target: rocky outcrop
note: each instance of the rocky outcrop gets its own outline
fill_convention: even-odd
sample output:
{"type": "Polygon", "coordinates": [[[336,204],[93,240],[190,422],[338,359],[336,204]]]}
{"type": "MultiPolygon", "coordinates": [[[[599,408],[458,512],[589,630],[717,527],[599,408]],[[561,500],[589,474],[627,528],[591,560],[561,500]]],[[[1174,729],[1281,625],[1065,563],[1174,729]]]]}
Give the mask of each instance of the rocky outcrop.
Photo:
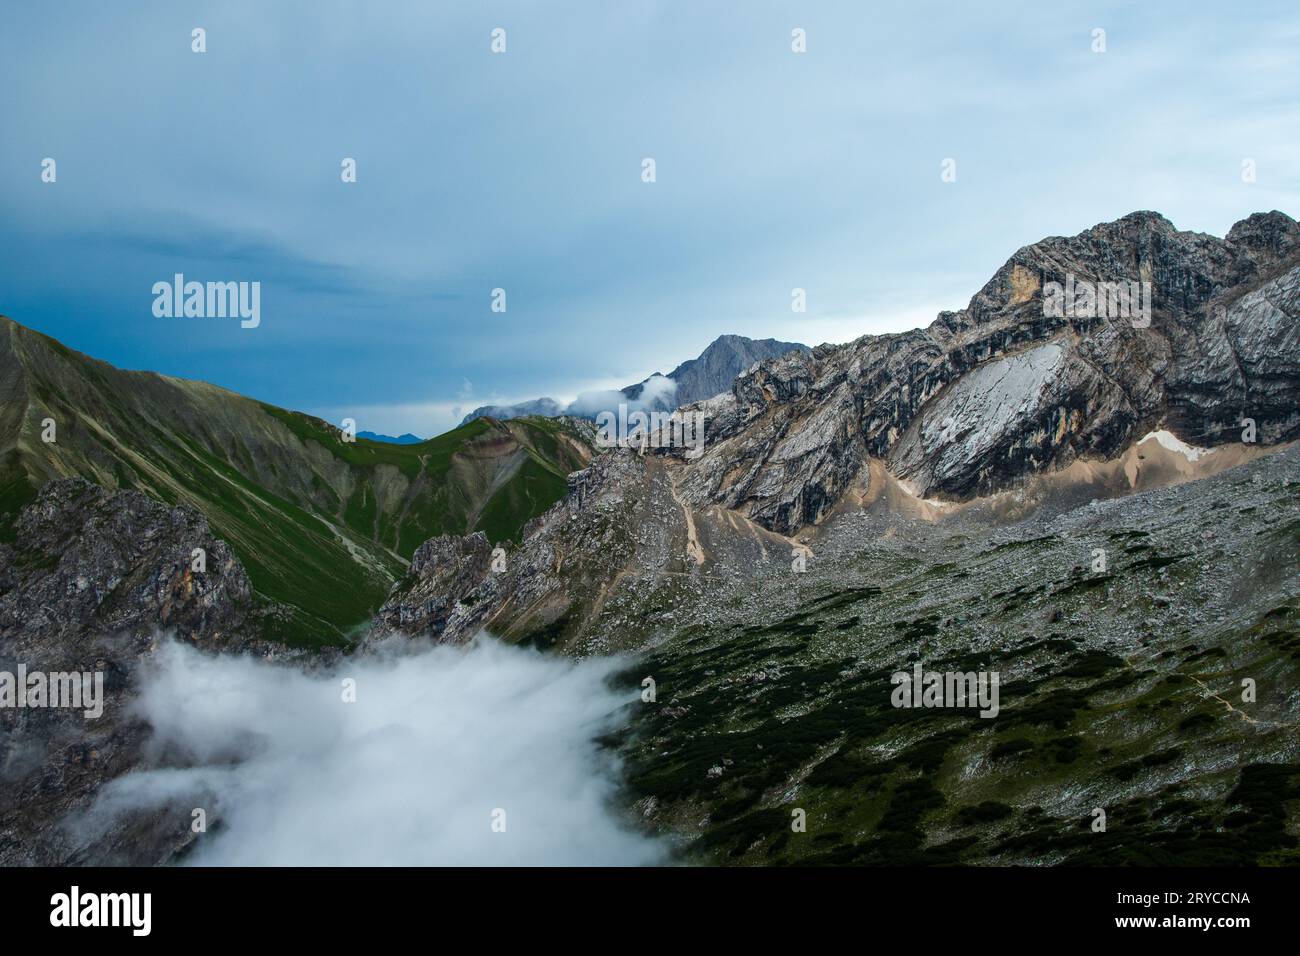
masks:
{"type": "Polygon", "coordinates": [[[467,536],[442,536],[428,540],[418,548],[412,560],[408,576],[395,586],[393,593],[376,616],[375,627],[381,630],[441,634],[449,630],[453,634],[459,634],[474,627],[477,621],[473,602],[462,604],[487,576],[491,565],[493,548],[482,532],[467,536]]]}
{"type": "Polygon", "coordinates": [[[176,826],[130,817],[109,832],[85,837],[63,826],[71,814],[84,810],[104,783],[143,764],[149,727],[131,713],[137,677],[165,634],[202,648],[286,653],[258,637],[277,616],[277,608],[256,606],[246,572],[225,543],[212,535],[204,517],[187,508],[171,508],[135,492],[111,492],[77,478],[48,482],[15,520],[11,543],[0,544],[0,672],[103,674],[102,715],[88,718],[82,708],[0,706],[0,865],[31,864],[55,865],[91,859],[100,862],[158,862],[182,845],[189,835],[182,816],[176,826]],[[195,549],[203,552],[202,570],[195,570],[195,549]]]}
{"type": "Polygon", "coordinates": [[[157,628],[166,628],[183,640],[237,646],[246,640],[253,593],[246,573],[226,543],[212,536],[205,517],[188,508],[170,508],[137,492],[112,492],[78,478],[48,482],[14,522],[14,544],[0,546],[0,647],[5,655],[26,655],[29,659],[67,647],[70,638],[92,634],[129,634],[144,640],[157,628]]]}
{"type": "Polygon", "coordinates": [[[507,639],[545,648],[564,646],[589,654],[637,648],[660,627],[671,622],[680,602],[700,599],[722,578],[741,576],[770,561],[788,563],[795,543],[723,508],[692,510],[678,497],[675,471],[666,460],[619,447],[598,456],[588,468],[570,475],[568,497],[527,527],[523,544],[490,558],[486,542],[475,537],[433,539],[422,550],[409,575],[395,587],[377,616],[370,641],[398,635],[455,643],[467,641],[484,628],[507,639]]]}
{"type": "MultiPolygon", "coordinates": [[[[482,535],[433,538],[419,548],[408,575],[395,585],[376,617],[367,641],[372,642],[395,635],[428,637],[440,642],[459,643],[471,639],[479,629],[500,619],[502,628],[517,621],[520,631],[563,630],[574,608],[590,602],[634,555],[635,520],[647,518],[642,509],[648,490],[644,460],[625,449],[598,456],[589,468],[569,475],[567,498],[528,526],[522,546],[512,550],[493,566],[491,547],[482,535]]],[[[658,558],[667,563],[667,553],[658,558]]]]}

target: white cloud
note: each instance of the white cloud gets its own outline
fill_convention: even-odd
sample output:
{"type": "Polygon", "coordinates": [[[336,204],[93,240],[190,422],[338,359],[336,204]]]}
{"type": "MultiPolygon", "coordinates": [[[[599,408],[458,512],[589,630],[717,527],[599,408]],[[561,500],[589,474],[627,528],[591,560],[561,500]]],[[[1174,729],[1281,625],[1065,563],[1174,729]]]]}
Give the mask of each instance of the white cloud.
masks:
{"type": "Polygon", "coordinates": [[[592,740],[625,718],[624,705],[640,706],[635,691],[611,691],[606,679],[626,662],[607,658],[578,661],[517,649],[483,636],[468,647],[397,644],[310,674],[248,658],[205,655],[172,642],[162,646],[144,683],[138,709],[154,728],[154,745],[185,756],[187,767],[130,774],[107,787],[89,820],[101,826],[123,808],[162,807],[181,797],[222,823],[202,836],[189,862],[201,865],[580,865],[652,864],[665,858],[661,844],[624,828],[612,804],[617,789],[614,759],[592,740]],[[356,680],[356,703],[342,702],[342,679],[356,680]],[[505,809],[506,832],[492,832],[492,813],[505,809]]]}
{"type": "Polygon", "coordinates": [[[593,416],[606,411],[616,413],[620,405],[626,405],[631,411],[664,407],[674,408],[677,385],[672,379],[657,373],[645,381],[641,393],[633,400],[619,390],[605,390],[585,391],[579,394],[566,410],[570,415],[593,416]]]}

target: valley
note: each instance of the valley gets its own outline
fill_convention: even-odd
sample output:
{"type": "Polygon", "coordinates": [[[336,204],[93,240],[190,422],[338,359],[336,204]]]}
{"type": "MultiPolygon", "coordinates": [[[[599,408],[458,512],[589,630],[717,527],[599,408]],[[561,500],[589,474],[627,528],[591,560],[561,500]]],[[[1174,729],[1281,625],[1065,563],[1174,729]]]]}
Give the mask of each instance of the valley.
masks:
{"type": "Polygon", "coordinates": [[[351,631],[366,623],[421,542],[436,534],[483,530],[497,543],[519,538],[525,523],[548,508],[564,494],[564,477],[591,458],[590,437],[564,422],[539,419],[508,423],[481,420],[419,444],[394,445],[364,440],[344,442],[338,428],[317,418],[264,404],[204,383],[118,370],[0,317],[0,370],[6,401],[0,423],[0,491],[8,516],[49,479],[76,475],[109,488],[137,489],[166,504],[189,504],[203,512],[240,557],[261,596],[291,611],[275,639],[299,645],[346,644],[351,631]],[[49,416],[59,425],[57,442],[40,441],[40,422],[49,416]]]}
{"type": "MultiPolygon", "coordinates": [[[[599,726],[597,763],[620,774],[602,806],[615,814],[637,859],[713,865],[1295,865],[1300,849],[1300,225],[1280,212],[1253,214],[1221,238],[1180,231],[1157,213],[1144,212],[1019,249],[961,311],[941,313],[926,329],[772,354],[741,369],[726,390],[681,406],[701,441],[676,442],[659,415],[632,447],[605,447],[592,420],[568,416],[474,417],[439,437],[411,442],[347,441],[333,424],[200,382],[116,369],[5,318],[0,331],[0,664],[106,675],[103,717],[86,722],[59,711],[3,708],[6,786],[0,799],[0,862],[156,864],[207,851],[177,806],[139,805],[85,830],[105,794],[159,770],[204,771],[194,755],[158,747],[167,734],[137,707],[160,662],[188,653],[316,678],[355,665],[385,676],[438,648],[494,661],[496,643],[534,665],[598,661],[610,671],[598,715],[575,707],[568,733],[599,726]],[[1104,282],[1117,273],[1151,282],[1150,326],[1046,310],[1042,291],[1056,274],[1104,282]],[[920,674],[975,688],[976,708],[939,695],[900,705],[897,677],[920,674]]],[[[543,729],[551,703],[520,690],[508,724],[543,729]]],[[[492,726],[470,696],[440,719],[492,726]]],[[[726,368],[749,348],[737,337],[705,365],[726,368]]],[[[412,736],[444,750],[461,738],[420,725],[412,736]]],[[[420,762],[382,746],[386,775],[420,762]]]]}

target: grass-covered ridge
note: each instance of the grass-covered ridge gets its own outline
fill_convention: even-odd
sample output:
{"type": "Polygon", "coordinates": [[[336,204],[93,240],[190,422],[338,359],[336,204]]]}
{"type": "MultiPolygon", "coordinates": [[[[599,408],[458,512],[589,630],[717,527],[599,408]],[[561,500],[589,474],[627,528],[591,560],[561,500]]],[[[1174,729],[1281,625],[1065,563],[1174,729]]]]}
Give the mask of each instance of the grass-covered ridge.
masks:
{"type": "Polygon", "coordinates": [[[396,445],[360,439],[347,443],[338,428],[318,418],[258,402],[209,384],[117,369],[0,318],[0,384],[5,400],[0,416],[0,535],[6,534],[10,518],[48,479],[76,474],[105,487],[133,488],[169,504],[186,503],[206,514],[215,532],[231,544],[261,596],[292,608],[292,625],[276,638],[300,644],[340,643],[377,608],[417,547],[432,535],[484,531],[495,542],[520,539],[524,525],[564,496],[566,474],[585,466],[591,452],[584,439],[563,422],[537,418],[500,422],[483,418],[417,445],[396,445]],[[50,417],[57,423],[57,441],[41,442],[41,422],[50,417]]]}

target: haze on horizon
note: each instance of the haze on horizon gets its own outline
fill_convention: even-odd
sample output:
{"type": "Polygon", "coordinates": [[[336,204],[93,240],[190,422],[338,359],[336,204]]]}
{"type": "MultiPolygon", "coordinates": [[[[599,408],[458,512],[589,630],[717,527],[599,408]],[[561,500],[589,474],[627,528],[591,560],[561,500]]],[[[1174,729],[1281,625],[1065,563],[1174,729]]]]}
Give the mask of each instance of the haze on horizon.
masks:
{"type": "Polygon", "coordinates": [[[940,309],[959,309],[1018,246],[1151,208],[1180,227],[1221,235],[1249,213],[1276,208],[1297,215],[1300,12],[1289,2],[1251,3],[1249,17],[1214,3],[1132,9],[1117,3],[1067,3],[1048,10],[1008,2],[956,14],[919,3],[745,6],[648,3],[623,8],[583,1],[548,10],[522,2],[439,10],[413,2],[371,8],[346,2],[135,4],[128,10],[78,2],[0,13],[0,96],[6,148],[0,152],[0,312],[111,363],[215,382],[260,399],[387,434],[443,432],[474,406],[623,386],[692,357],[723,332],[814,344],[926,325],[940,309]],[[263,323],[253,330],[227,320],[154,318],[150,286],[178,272],[199,280],[261,282],[263,323]],[[807,289],[807,313],[791,312],[790,289],[807,289]],[[357,183],[339,181],[344,157],[357,159],[357,183]],[[492,289],[507,290],[508,312],[490,311],[492,289]],[[806,30],[807,53],[791,52],[791,29],[806,30]],[[506,53],[491,53],[491,30],[506,29],[506,53]],[[57,160],[57,182],[41,182],[43,158],[57,160]],[[206,30],[206,53],[191,52],[193,28],[206,30]],[[656,182],[641,182],[643,158],[656,160],[656,182]],[[956,159],[956,182],[940,180],[943,159],[956,159]],[[1256,182],[1242,182],[1242,160],[1255,161],[1256,182]],[[1092,52],[1097,28],[1106,30],[1106,52],[1092,52]]]}

